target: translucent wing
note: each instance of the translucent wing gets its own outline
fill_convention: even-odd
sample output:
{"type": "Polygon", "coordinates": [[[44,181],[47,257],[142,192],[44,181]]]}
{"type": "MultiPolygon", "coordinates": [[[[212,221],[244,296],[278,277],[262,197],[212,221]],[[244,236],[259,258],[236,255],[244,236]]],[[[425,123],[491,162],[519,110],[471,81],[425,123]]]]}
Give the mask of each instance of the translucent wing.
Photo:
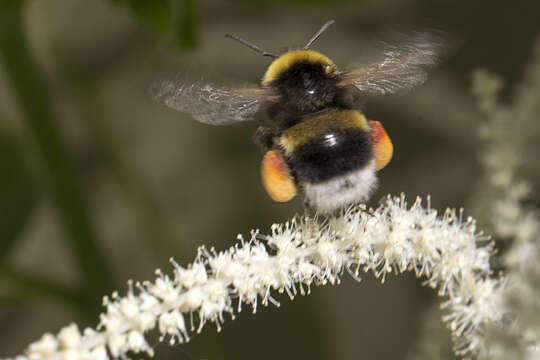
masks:
{"type": "Polygon", "coordinates": [[[251,120],[260,107],[261,103],[268,98],[266,89],[255,87],[249,87],[234,89],[206,84],[187,84],[176,81],[164,81],[153,86],[152,91],[156,100],[178,111],[189,113],[198,121],[206,124],[217,125],[222,125],[251,120]]]}
{"type": "Polygon", "coordinates": [[[427,79],[427,74],[425,68],[436,64],[439,56],[444,47],[444,41],[440,36],[432,33],[416,33],[411,36],[401,39],[400,45],[395,45],[384,43],[383,60],[368,66],[346,71],[342,73],[342,85],[353,85],[361,91],[373,95],[382,95],[396,92],[402,90],[408,90],[423,83],[427,79]]]}

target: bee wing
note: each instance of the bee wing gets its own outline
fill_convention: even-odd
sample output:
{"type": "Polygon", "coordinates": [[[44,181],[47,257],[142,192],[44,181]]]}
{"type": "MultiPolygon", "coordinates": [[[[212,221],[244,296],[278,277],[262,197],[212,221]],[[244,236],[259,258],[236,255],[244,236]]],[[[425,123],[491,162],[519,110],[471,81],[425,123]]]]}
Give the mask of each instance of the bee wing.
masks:
{"type": "Polygon", "coordinates": [[[399,45],[384,43],[383,56],[382,61],[372,64],[368,66],[350,70],[342,73],[342,85],[353,85],[362,92],[373,95],[381,95],[393,93],[403,90],[408,90],[423,83],[427,78],[427,73],[425,68],[434,65],[438,62],[438,58],[444,47],[444,41],[439,35],[427,32],[420,32],[402,39],[399,45]]]}
{"type": "Polygon", "coordinates": [[[199,83],[188,84],[176,81],[164,81],[153,86],[151,90],[156,100],[178,111],[189,113],[199,122],[212,125],[222,125],[251,120],[259,109],[262,102],[268,98],[267,89],[256,87],[247,87],[234,89],[206,84],[197,84],[199,83]]]}

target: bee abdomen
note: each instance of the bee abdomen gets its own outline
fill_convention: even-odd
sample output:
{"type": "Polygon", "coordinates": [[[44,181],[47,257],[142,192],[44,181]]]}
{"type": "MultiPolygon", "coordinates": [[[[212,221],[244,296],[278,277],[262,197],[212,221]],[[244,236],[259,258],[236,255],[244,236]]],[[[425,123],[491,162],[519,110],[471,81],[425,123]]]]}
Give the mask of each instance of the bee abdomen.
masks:
{"type": "Polygon", "coordinates": [[[350,109],[330,109],[323,112],[317,113],[304,118],[301,122],[285,130],[281,135],[279,141],[289,167],[292,171],[295,180],[299,183],[319,183],[363,167],[374,157],[367,120],[360,112],[350,109]]]}
{"type": "Polygon", "coordinates": [[[343,128],[330,130],[313,138],[307,142],[294,149],[291,153],[286,156],[287,163],[293,171],[293,175],[298,183],[320,183],[365,167],[374,157],[369,133],[359,129],[343,128]]]}

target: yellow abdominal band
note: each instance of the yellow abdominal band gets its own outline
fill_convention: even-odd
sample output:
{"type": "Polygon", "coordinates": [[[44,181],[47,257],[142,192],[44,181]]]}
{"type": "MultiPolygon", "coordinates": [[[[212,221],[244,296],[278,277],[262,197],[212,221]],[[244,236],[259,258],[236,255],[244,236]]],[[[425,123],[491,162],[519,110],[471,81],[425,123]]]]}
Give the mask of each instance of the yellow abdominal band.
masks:
{"type": "Polygon", "coordinates": [[[280,145],[287,156],[300,146],[307,143],[312,139],[325,133],[326,132],[336,128],[355,129],[363,130],[369,133],[369,126],[367,120],[361,113],[356,110],[350,110],[332,109],[308,117],[297,124],[285,130],[280,137],[280,145]]]}

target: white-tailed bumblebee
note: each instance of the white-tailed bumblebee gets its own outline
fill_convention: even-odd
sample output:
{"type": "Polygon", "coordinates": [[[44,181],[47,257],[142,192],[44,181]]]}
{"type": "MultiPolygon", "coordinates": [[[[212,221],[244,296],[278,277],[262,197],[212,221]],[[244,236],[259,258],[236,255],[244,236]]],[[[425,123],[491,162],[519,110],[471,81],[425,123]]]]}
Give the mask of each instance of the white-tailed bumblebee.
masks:
{"type": "Polygon", "coordinates": [[[279,202],[289,201],[298,194],[302,196],[307,207],[325,213],[362,201],[366,200],[377,184],[376,172],[385,166],[392,158],[393,146],[382,125],[375,121],[368,121],[358,108],[356,92],[368,94],[386,94],[413,87],[425,81],[426,77],[425,67],[435,64],[441,44],[437,36],[430,33],[415,33],[397,46],[385,44],[382,61],[363,67],[341,72],[328,57],[309,48],[334,21],[328,21],[308,42],[302,49],[288,51],[278,56],[265,51],[235,35],[227,35],[263,55],[274,59],[262,78],[262,85],[236,88],[227,88],[210,85],[163,82],[157,87],[156,98],[174,109],[189,113],[199,122],[215,125],[219,125],[251,120],[263,104],[270,123],[269,127],[259,127],[254,136],[255,142],[266,151],[262,161],[261,172],[263,185],[271,198],[279,202]]]}

